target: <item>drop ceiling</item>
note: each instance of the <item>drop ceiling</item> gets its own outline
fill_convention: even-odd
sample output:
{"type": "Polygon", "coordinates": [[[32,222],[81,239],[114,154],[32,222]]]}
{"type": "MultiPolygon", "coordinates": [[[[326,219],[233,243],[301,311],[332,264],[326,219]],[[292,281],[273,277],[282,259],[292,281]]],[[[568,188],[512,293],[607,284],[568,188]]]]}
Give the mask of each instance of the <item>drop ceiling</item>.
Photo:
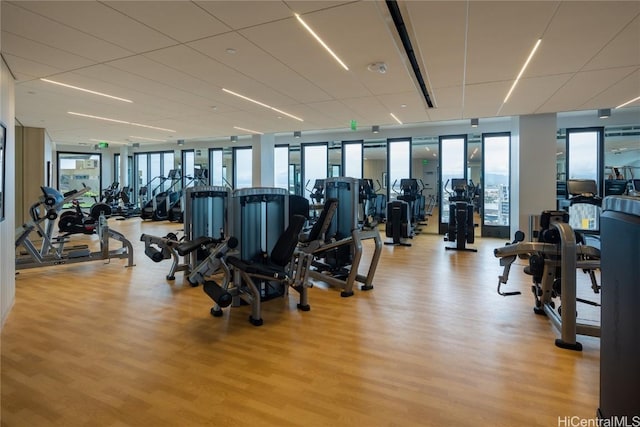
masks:
{"type": "MultiPolygon", "coordinates": [[[[510,1],[416,1],[398,2],[416,57],[435,107],[428,108],[418,88],[384,1],[1,1],[1,53],[16,79],[16,118],[22,125],[45,128],[54,142],[75,145],[93,140],[146,143],[137,137],[165,140],[207,141],[248,133],[235,127],[270,133],[347,129],[352,119],[360,126],[398,126],[390,112],[408,126],[441,121],[611,108],[640,95],[640,1],[510,1]],[[346,72],[299,24],[293,13],[298,13],[350,68],[346,72]],[[543,41],[508,102],[503,105],[504,98],[537,39],[543,41]],[[126,103],[46,83],[41,77],[133,100],[126,103]],[[304,119],[299,121],[221,91],[224,87],[304,119]],[[69,115],[69,111],[164,128],[171,132],[69,115]],[[385,62],[387,73],[368,71],[369,63],[385,62]]],[[[639,100],[629,106],[640,107],[639,100]]]]}

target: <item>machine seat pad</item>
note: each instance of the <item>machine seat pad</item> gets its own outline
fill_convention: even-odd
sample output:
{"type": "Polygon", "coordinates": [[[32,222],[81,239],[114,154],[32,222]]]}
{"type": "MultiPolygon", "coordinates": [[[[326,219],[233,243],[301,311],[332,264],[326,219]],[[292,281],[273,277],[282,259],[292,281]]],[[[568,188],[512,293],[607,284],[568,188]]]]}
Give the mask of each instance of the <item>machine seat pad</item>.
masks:
{"type": "Polygon", "coordinates": [[[198,249],[203,246],[207,246],[213,244],[217,244],[221,242],[221,240],[213,237],[202,236],[193,240],[181,242],[176,248],[179,255],[183,256],[192,252],[198,249]]]}
{"type": "Polygon", "coordinates": [[[269,262],[266,263],[243,260],[232,256],[227,258],[227,263],[236,268],[245,272],[250,275],[259,275],[272,277],[276,280],[284,280],[288,277],[283,267],[269,262]]]}

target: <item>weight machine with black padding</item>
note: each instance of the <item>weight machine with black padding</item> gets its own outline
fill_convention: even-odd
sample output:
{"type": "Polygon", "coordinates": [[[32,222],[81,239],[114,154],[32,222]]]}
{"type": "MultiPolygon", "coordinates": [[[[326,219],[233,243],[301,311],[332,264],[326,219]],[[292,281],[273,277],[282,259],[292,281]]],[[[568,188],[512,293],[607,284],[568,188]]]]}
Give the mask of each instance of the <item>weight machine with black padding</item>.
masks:
{"type": "Polygon", "coordinates": [[[109,228],[106,217],[103,213],[99,213],[96,219],[92,219],[91,223],[68,225],[62,224],[63,234],[54,237],[54,230],[56,221],[63,218],[64,213],[59,214],[65,205],[90,190],[87,186],[80,190],[74,190],[64,194],[50,187],[41,187],[43,194],[29,209],[31,220],[17,228],[15,244],[16,250],[21,246],[25,252],[16,254],[16,269],[24,269],[55,265],[101,260],[109,260],[113,258],[125,258],[129,261],[125,267],[133,267],[133,250],[131,242],[121,233],[109,228]],[[74,246],[70,248],[66,245],[74,234],[98,234],[100,247],[99,251],[92,252],[87,245],[74,246]],[[32,241],[30,237],[35,232],[42,239],[40,249],[36,249],[36,242],[32,241]],[[117,249],[109,249],[111,239],[121,242],[122,247],[117,249]]]}
{"type": "Polygon", "coordinates": [[[360,186],[358,178],[334,177],[325,179],[325,196],[327,200],[332,199],[337,200],[337,207],[326,230],[324,244],[314,251],[312,266],[307,273],[308,277],[306,281],[317,280],[342,289],[341,296],[348,297],[354,295],[353,288],[356,281],[362,283],[361,290],[368,290],[373,289],[373,280],[382,249],[382,241],[377,227],[370,229],[363,229],[358,222],[359,192],[360,186]],[[358,269],[363,253],[363,242],[367,240],[374,240],[374,251],[366,276],[358,274],[358,269]]]}
{"type": "Polygon", "coordinates": [[[600,328],[591,324],[577,323],[577,302],[598,306],[597,303],[578,298],[576,292],[576,274],[579,269],[590,275],[593,291],[599,294],[600,286],[597,284],[594,271],[600,269],[600,249],[580,243],[580,239],[568,223],[568,214],[563,211],[544,211],[540,218],[539,242],[524,242],[522,232],[513,243],[494,250],[494,255],[500,259],[500,265],[504,267],[503,272],[498,279],[498,293],[504,296],[520,294],[517,292],[501,292],[501,286],[507,283],[511,266],[518,258],[528,259],[529,264],[525,269],[525,273],[532,275],[533,283],[531,288],[535,299],[534,313],[548,317],[561,334],[561,338],[555,340],[555,345],[561,348],[581,351],[583,346],[576,340],[576,335],[600,336],[600,328]],[[556,310],[554,298],[560,298],[560,304],[556,310]]]}
{"type": "Polygon", "coordinates": [[[230,202],[230,190],[225,187],[213,186],[197,186],[188,188],[185,192],[185,239],[180,239],[172,232],[163,237],[141,234],[141,241],[145,241],[145,254],[156,263],[168,259],[174,259],[166,280],[174,280],[176,271],[184,271],[188,282],[194,287],[202,283],[204,292],[214,300],[216,308],[225,307],[231,303],[232,297],[227,290],[230,275],[224,257],[235,248],[238,242],[234,237],[227,237],[231,217],[228,213],[230,202]],[[224,273],[220,285],[211,277],[220,272],[224,273]],[[185,260],[180,264],[180,256],[185,260]]]}

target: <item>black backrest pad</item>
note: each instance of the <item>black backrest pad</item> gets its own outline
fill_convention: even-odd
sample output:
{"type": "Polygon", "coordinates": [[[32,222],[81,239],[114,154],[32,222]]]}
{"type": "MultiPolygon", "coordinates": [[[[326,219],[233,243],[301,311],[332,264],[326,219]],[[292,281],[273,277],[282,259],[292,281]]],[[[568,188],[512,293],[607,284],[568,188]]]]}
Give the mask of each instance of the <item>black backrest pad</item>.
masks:
{"type": "Polygon", "coordinates": [[[328,213],[332,208],[333,205],[337,205],[339,199],[331,198],[326,200],[322,210],[319,217],[309,232],[307,239],[310,242],[318,239],[322,233],[326,232],[329,226],[329,224],[332,218],[327,218],[328,213]]]}
{"type": "Polygon", "coordinates": [[[298,237],[306,221],[305,217],[300,215],[293,215],[290,219],[288,228],[281,234],[273,248],[271,254],[271,261],[275,264],[284,267],[289,262],[298,243],[298,237]]]}

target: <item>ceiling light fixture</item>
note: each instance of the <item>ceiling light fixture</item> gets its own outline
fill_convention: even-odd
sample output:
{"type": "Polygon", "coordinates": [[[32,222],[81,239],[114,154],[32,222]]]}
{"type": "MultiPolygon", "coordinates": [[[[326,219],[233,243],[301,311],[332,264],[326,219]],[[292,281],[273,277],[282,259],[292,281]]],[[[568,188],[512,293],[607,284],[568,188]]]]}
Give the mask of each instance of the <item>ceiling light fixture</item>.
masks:
{"type": "Polygon", "coordinates": [[[398,124],[402,125],[404,123],[398,119],[393,113],[390,113],[390,115],[398,124]]]}
{"type": "Polygon", "coordinates": [[[277,112],[299,121],[303,122],[303,119],[293,115],[285,112],[269,105],[240,94],[224,88],[222,88],[222,91],[248,101],[277,112]]]}
{"type": "Polygon", "coordinates": [[[238,142],[238,136],[230,136],[230,140],[233,144],[234,143],[238,142]]]}
{"type": "Polygon", "coordinates": [[[166,140],[162,139],[158,139],[145,137],[135,136],[130,136],[128,137],[132,138],[149,141],[160,142],[166,142],[166,140]]]}
{"type": "Polygon", "coordinates": [[[599,109],[598,112],[598,116],[600,119],[609,118],[611,115],[611,109],[607,108],[608,109],[599,109]]]}
{"type": "Polygon", "coordinates": [[[296,13],[295,16],[297,19],[304,27],[324,48],[347,72],[350,69],[344,63],[326,44],[304,21],[300,16],[300,15],[296,13]]]}
{"type": "Polygon", "coordinates": [[[88,93],[105,97],[129,103],[134,103],[131,100],[110,95],[104,93],[91,90],[59,82],[43,78],[39,80],[49,83],[69,88],[81,91],[88,93]]]}
{"type": "Polygon", "coordinates": [[[543,39],[538,39],[538,40],[529,55],[527,59],[511,87],[503,102],[504,103],[506,103],[517,84],[522,75],[527,67],[529,63],[539,46],[542,40],[543,39]]]}
{"type": "Polygon", "coordinates": [[[380,129],[379,125],[373,125],[372,128],[372,133],[376,134],[379,133],[380,129]]]}
{"type": "Polygon", "coordinates": [[[640,100],[640,96],[637,97],[626,102],[614,108],[616,108],[617,109],[622,108],[638,100],[640,100]]]}
{"type": "Polygon", "coordinates": [[[112,122],[117,123],[126,124],[141,127],[159,130],[174,133],[177,132],[174,130],[163,128],[147,125],[115,119],[85,114],[81,113],[71,112],[69,110],[68,114],[82,117],[95,119],[112,122]]]}
{"type": "Polygon", "coordinates": [[[301,131],[294,131],[293,136],[294,134],[294,138],[300,138],[301,136],[301,131]]]}
{"type": "Polygon", "coordinates": [[[177,140],[177,145],[179,146],[183,146],[185,143],[186,142],[182,139],[178,139],[180,140],[177,140]]]}
{"type": "Polygon", "coordinates": [[[234,129],[245,131],[253,134],[262,135],[265,133],[257,131],[256,131],[240,127],[234,126],[234,129]]]}
{"type": "Polygon", "coordinates": [[[472,128],[477,128],[479,124],[479,119],[477,118],[472,118],[470,123],[472,128]]]}

